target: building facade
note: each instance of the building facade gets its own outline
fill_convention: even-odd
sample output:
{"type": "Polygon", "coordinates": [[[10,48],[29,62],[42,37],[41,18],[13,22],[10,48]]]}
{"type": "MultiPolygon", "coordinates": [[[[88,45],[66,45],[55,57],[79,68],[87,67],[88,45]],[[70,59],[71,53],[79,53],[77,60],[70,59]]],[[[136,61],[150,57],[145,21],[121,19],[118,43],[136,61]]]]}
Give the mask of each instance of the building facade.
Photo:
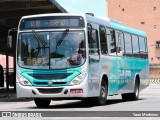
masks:
{"type": "Polygon", "coordinates": [[[107,0],[107,16],[110,18],[115,19],[122,22],[127,26],[128,26],[145,31],[147,33],[148,39],[149,58],[150,64],[150,78],[155,79],[156,79],[160,78],[160,0],[115,0],[107,0]]]}

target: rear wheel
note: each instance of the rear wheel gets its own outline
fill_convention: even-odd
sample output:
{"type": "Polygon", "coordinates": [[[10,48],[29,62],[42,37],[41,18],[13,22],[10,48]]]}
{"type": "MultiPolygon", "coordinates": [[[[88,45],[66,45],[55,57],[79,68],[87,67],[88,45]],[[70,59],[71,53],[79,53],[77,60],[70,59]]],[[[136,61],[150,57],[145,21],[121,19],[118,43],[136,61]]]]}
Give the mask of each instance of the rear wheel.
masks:
{"type": "Polygon", "coordinates": [[[51,101],[50,99],[36,98],[35,97],[34,101],[38,108],[47,108],[49,105],[51,101]]]}
{"type": "Polygon", "coordinates": [[[135,87],[134,88],[134,92],[132,93],[122,94],[122,99],[125,101],[129,101],[138,100],[139,96],[139,83],[137,78],[136,77],[135,87]]]}

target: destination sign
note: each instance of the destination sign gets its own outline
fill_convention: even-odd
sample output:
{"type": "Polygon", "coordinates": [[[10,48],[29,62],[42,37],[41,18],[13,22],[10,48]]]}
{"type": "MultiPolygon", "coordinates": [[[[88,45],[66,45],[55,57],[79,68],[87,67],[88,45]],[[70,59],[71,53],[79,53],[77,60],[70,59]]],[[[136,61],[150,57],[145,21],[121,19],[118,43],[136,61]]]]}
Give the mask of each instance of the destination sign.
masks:
{"type": "Polygon", "coordinates": [[[84,26],[84,19],[82,17],[78,16],[57,16],[55,17],[41,17],[31,18],[23,19],[21,22],[20,26],[20,30],[36,29],[48,29],[63,28],[83,28],[84,26]]]}

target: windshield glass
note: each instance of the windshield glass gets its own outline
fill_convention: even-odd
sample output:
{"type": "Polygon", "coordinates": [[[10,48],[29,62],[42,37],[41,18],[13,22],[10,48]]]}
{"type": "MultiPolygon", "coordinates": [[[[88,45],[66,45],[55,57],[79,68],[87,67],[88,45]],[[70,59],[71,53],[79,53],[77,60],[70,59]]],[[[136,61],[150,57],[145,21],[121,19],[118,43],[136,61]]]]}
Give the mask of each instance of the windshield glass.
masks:
{"type": "Polygon", "coordinates": [[[18,64],[22,67],[36,69],[60,69],[76,67],[82,65],[85,61],[86,55],[85,48],[84,31],[69,31],[69,28],[65,30],[60,32],[37,32],[33,31],[28,33],[21,33],[19,34],[18,55],[18,64]]]}

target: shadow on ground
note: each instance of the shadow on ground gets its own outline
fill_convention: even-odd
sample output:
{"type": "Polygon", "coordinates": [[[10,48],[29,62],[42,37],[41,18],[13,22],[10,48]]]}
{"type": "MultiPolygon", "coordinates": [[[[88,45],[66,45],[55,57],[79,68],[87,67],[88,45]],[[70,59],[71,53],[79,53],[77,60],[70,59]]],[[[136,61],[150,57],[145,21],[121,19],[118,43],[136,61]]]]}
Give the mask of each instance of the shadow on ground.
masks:
{"type": "MultiPolygon", "coordinates": [[[[77,101],[73,102],[74,101],[71,102],[69,101],[66,103],[56,105],[50,104],[51,105],[47,108],[42,108],[45,109],[59,109],[74,108],[88,108],[97,107],[97,105],[92,104],[88,103],[88,104],[81,101],[77,101]]],[[[106,106],[116,104],[127,102],[137,102],[135,101],[124,101],[121,99],[112,99],[114,100],[110,99],[112,100],[108,100],[106,104],[103,106],[106,106]]],[[[34,108],[40,109],[36,107],[30,107],[32,109],[36,109],[34,108]]],[[[145,100],[143,99],[138,99],[141,100],[145,100]]]]}

